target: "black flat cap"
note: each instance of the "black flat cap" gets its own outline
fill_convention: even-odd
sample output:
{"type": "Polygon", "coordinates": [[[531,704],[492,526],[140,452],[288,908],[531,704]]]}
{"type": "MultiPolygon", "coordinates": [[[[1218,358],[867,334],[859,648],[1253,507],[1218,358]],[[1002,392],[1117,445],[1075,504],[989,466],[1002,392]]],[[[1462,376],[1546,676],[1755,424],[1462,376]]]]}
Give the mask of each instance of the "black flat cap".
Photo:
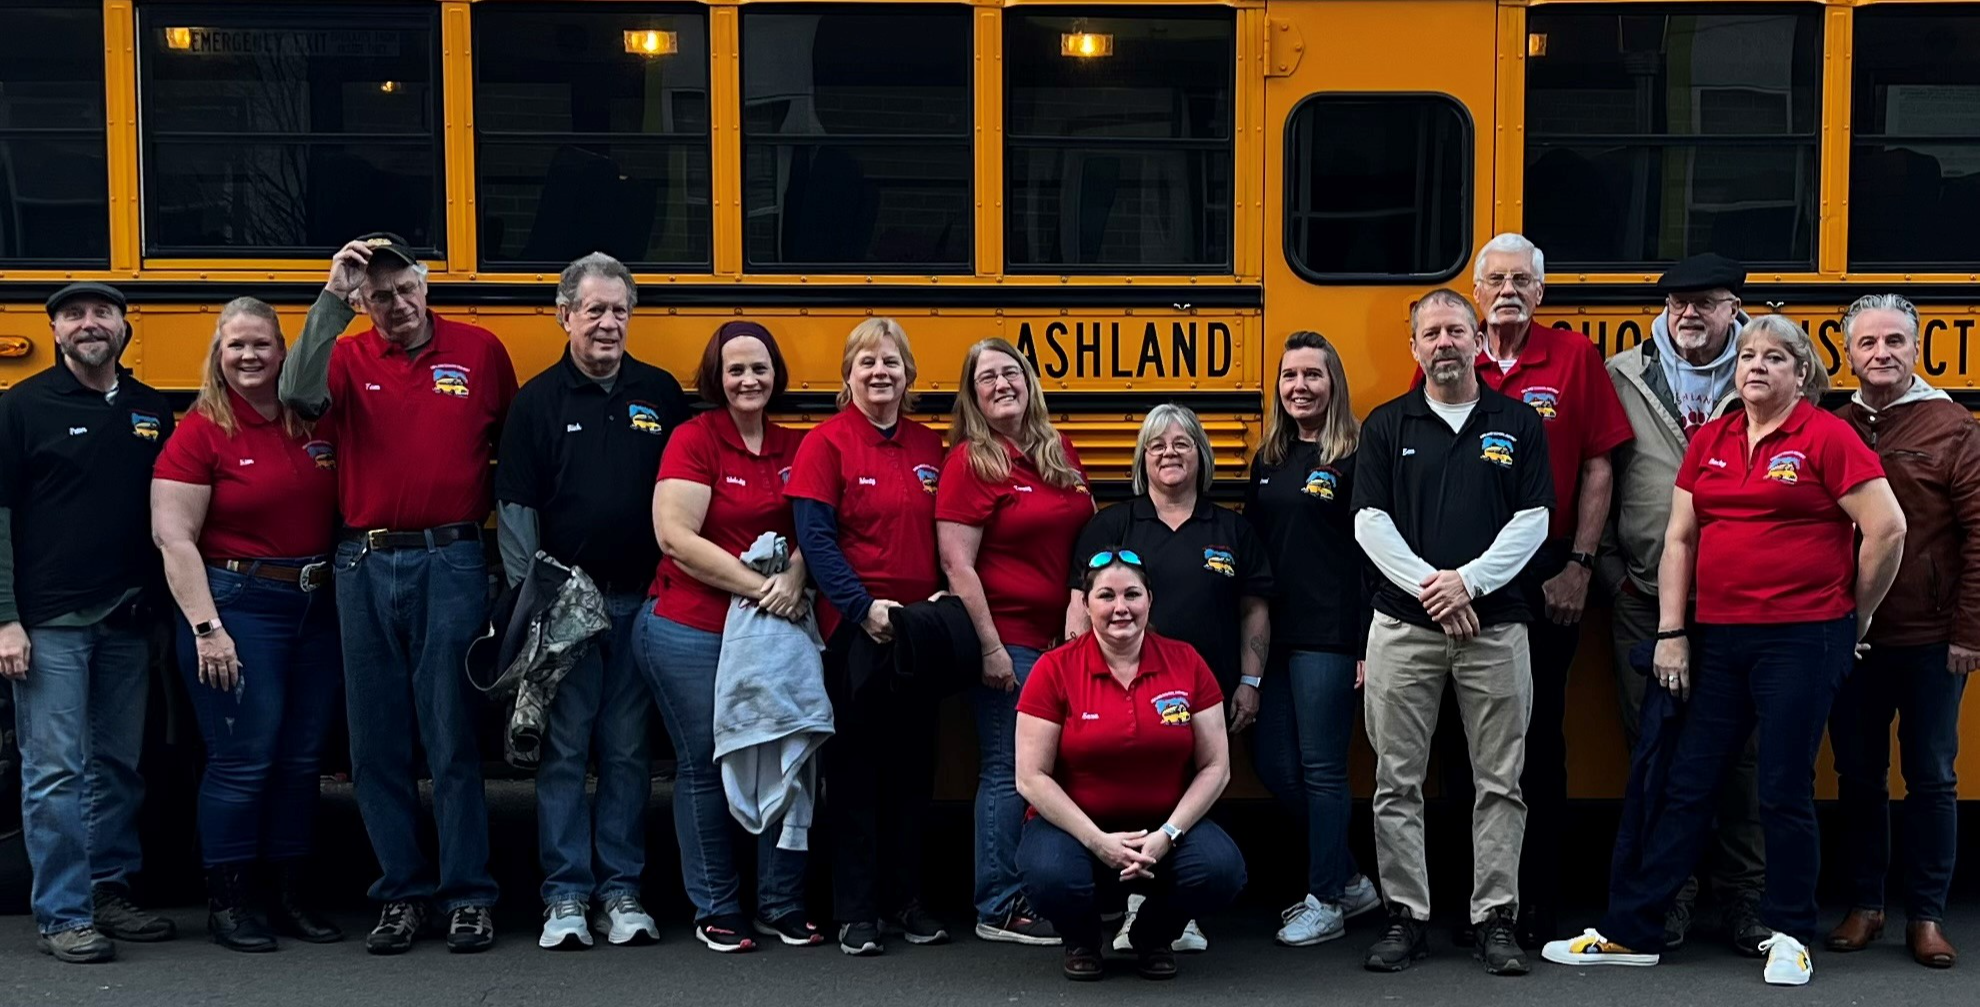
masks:
{"type": "Polygon", "coordinates": [[[372,248],[374,255],[382,254],[397,258],[409,266],[419,264],[418,256],[401,236],[388,232],[373,232],[354,239],[372,248]]]}
{"type": "Polygon", "coordinates": [[[1739,262],[1715,253],[1706,253],[1683,259],[1661,277],[1658,283],[1659,292],[1667,294],[1725,289],[1735,294],[1740,293],[1747,276],[1746,268],[1739,262]]]}
{"type": "Polygon", "coordinates": [[[63,304],[70,300],[80,297],[95,297],[112,303],[121,311],[127,310],[127,299],[121,291],[108,284],[91,281],[71,283],[57,291],[46,300],[46,308],[48,315],[52,318],[63,304]]]}

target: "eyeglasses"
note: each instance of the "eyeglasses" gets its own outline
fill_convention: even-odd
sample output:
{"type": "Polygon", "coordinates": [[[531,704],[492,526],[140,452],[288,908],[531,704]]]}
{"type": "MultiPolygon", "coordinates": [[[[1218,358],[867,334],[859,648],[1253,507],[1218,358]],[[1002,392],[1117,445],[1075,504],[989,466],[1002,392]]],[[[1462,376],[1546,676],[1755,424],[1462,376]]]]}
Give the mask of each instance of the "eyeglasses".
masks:
{"type": "Polygon", "coordinates": [[[1667,296],[1667,306],[1673,315],[1683,315],[1688,309],[1701,315],[1707,313],[1724,304],[1729,303],[1738,298],[1732,297],[1680,298],[1674,296],[1667,296]]]}
{"type": "Polygon", "coordinates": [[[1132,550],[1122,549],[1117,551],[1113,550],[1106,550],[1096,553],[1088,562],[1089,569],[1099,569],[1114,563],[1117,558],[1122,563],[1137,567],[1143,566],[1142,561],[1138,554],[1132,550]]]}
{"type": "Polygon", "coordinates": [[[1512,274],[1496,273],[1487,275],[1483,281],[1487,288],[1495,290],[1501,288],[1509,281],[1517,290],[1525,290],[1537,282],[1537,278],[1533,275],[1516,273],[1512,274]]]}
{"type": "Polygon", "coordinates": [[[1147,445],[1145,453],[1151,456],[1160,456],[1166,454],[1172,454],[1180,456],[1196,453],[1196,444],[1191,440],[1179,440],[1167,443],[1159,442],[1152,442],[1147,445]]]}
{"type": "Polygon", "coordinates": [[[1013,387],[1021,387],[1024,377],[1024,371],[1017,367],[1008,367],[998,371],[983,372],[976,375],[974,382],[977,386],[986,389],[994,388],[1001,381],[1009,382],[1013,387]]]}

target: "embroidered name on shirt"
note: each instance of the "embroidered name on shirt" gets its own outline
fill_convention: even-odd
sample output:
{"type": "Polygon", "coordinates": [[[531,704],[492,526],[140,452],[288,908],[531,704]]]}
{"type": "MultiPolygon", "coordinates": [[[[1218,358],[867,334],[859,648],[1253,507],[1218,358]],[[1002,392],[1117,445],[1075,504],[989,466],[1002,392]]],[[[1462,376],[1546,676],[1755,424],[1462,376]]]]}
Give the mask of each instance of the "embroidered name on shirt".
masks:
{"type": "Polygon", "coordinates": [[[581,432],[582,430],[582,424],[574,422],[566,425],[566,433],[581,432]]]}
{"type": "Polygon", "coordinates": [[[1015,483],[1011,486],[1014,492],[1023,493],[1029,493],[1034,492],[1034,487],[1022,484],[1015,483]]]}
{"type": "Polygon", "coordinates": [[[857,485],[864,486],[877,486],[877,480],[869,477],[857,477],[857,485]]]}
{"type": "Polygon", "coordinates": [[[382,390],[382,386],[376,383],[367,382],[364,386],[365,390],[370,391],[377,391],[382,390]]]}
{"type": "Polygon", "coordinates": [[[1722,469],[1727,468],[1728,462],[1718,458],[1710,458],[1707,463],[1711,467],[1722,469]]]}
{"type": "Polygon", "coordinates": [[[251,458],[242,458],[238,460],[238,465],[243,467],[250,466],[255,464],[255,459],[251,458]]]}
{"type": "Polygon", "coordinates": [[[744,487],[748,485],[747,481],[739,477],[733,476],[725,476],[723,481],[727,484],[744,487]]]}
{"type": "Polygon", "coordinates": [[[1090,712],[1083,712],[1081,715],[1081,721],[1096,721],[1100,719],[1098,714],[1090,712]]]}
{"type": "Polygon", "coordinates": [[[74,436],[84,435],[88,433],[88,427],[70,427],[68,430],[69,435],[74,436]]]}
{"type": "Polygon", "coordinates": [[[1416,449],[1409,447],[1404,447],[1401,451],[1401,457],[1409,457],[1416,454],[1416,449]]]}

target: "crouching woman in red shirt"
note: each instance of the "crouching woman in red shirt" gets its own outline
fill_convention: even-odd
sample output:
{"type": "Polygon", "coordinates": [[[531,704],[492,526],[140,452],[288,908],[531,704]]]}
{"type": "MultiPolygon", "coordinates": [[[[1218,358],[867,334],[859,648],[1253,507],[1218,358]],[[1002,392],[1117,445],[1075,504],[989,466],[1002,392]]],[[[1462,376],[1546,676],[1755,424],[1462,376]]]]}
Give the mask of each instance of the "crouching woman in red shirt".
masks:
{"type": "Polygon", "coordinates": [[[1171,945],[1188,921],[1228,906],[1247,881],[1242,855],[1229,836],[1204,816],[1230,781],[1229,754],[1221,689],[1195,649],[1147,631],[1151,594],[1139,555],[1119,548],[1099,552],[1088,562],[1081,588],[1092,631],[1040,657],[1017,703],[1016,787],[1032,808],[1016,857],[1027,900],[1064,937],[1064,975],[1073,980],[1101,979],[1101,922],[1102,890],[1122,888],[1147,897],[1131,933],[1141,975],[1151,979],[1170,979],[1177,971],[1171,945]]]}

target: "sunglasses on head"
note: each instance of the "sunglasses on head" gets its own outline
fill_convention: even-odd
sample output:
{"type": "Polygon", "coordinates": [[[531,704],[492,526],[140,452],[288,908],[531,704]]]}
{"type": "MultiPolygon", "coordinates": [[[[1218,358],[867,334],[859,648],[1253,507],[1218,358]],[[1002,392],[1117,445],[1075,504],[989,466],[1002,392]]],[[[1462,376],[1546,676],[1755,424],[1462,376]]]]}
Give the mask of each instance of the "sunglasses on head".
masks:
{"type": "Polygon", "coordinates": [[[1109,565],[1117,559],[1122,563],[1138,567],[1143,566],[1141,558],[1137,553],[1131,550],[1122,549],[1117,551],[1107,550],[1094,554],[1089,561],[1088,565],[1089,569],[1099,569],[1109,565]]]}

